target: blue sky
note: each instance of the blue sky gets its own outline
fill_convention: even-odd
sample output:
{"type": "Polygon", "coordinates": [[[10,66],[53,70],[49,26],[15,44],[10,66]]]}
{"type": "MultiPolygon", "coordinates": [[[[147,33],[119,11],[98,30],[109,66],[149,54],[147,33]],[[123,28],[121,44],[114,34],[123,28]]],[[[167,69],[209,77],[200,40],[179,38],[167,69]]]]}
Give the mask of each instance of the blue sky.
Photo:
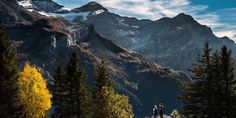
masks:
{"type": "MultiPolygon", "coordinates": [[[[199,22],[212,28],[214,32],[218,37],[227,36],[232,39],[236,42],[236,0],[93,0],[99,3],[105,7],[109,9],[110,12],[116,13],[125,16],[135,17],[141,19],[148,19],[157,20],[163,17],[173,17],[180,13],[185,13],[191,15],[199,22]]],[[[66,7],[72,8],[79,7],[84,4],[85,4],[92,0],[54,0],[66,7]]]]}

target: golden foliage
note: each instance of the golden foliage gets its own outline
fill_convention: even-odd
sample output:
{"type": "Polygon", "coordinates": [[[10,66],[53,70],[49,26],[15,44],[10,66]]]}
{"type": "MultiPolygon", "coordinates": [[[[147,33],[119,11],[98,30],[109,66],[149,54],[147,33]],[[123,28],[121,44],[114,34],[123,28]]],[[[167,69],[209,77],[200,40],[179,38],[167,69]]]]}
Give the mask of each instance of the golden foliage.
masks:
{"type": "Polygon", "coordinates": [[[104,96],[108,97],[107,98],[107,106],[108,108],[106,109],[108,113],[111,118],[133,118],[134,116],[132,109],[131,103],[130,105],[129,102],[129,98],[126,96],[118,94],[116,91],[109,87],[103,87],[104,96]]]}
{"type": "Polygon", "coordinates": [[[31,118],[41,118],[45,116],[45,112],[51,108],[51,99],[52,95],[49,92],[46,86],[46,82],[42,76],[35,67],[32,66],[28,63],[26,63],[23,70],[20,74],[20,76],[18,79],[17,88],[18,86],[17,97],[18,105],[23,108],[24,115],[31,118]]]}

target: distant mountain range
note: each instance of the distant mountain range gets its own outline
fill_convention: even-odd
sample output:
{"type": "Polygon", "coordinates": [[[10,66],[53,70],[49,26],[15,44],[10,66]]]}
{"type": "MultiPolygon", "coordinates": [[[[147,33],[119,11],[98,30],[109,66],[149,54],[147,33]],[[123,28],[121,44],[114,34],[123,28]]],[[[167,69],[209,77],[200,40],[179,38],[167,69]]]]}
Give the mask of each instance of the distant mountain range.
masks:
{"type": "Polygon", "coordinates": [[[209,42],[211,48],[216,49],[220,48],[224,45],[232,49],[233,56],[236,60],[236,45],[232,40],[227,37],[217,37],[213,34],[212,30],[208,27],[200,24],[190,16],[182,13],[172,18],[162,18],[158,20],[154,21],[148,20],[139,20],[135,18],[125,17],[120,16],[116,14],[108,12],[104,12],[104,13],[90,17],[82,22],[85,22],[94,25],[97,32],[103,36],[108,38],[118,45],[141,54],[146,58],[158,63],[162,65],[170,67],[174,69],[186,71],[192,67],[192,65],[196,60],[197,55],[201,53],[201,50],[204,43],[209,42]]]}
{"type": "Polygon", "coordinates": [[[124,17],[110,12],[105,8],[101,5],[95,2],[91,2],[80,7],[69,10],[63,11],[63,7],[59,8],[60,5],[58,5],[58,9],[50,12],[51,15],[58,16],[62,16],[68,20],[76,22],[82,22],[94,25],[97,32],[103,36],[108,38],[118,45],[141,54],[146,58],[165,66],[170,67],[174,69],[186,71],[191,68],[193,64],[196,60],[196,55],[201,54],[202,45],[207,42],[209,42],[210,46],[215,50],[220,48],[224,45],[232,49],[233,56],[236,60],[236,46],[234,42],[227,37],[216,37],[210,28],[204,25],[199,24],[194,18],[189,15],[182,13],[173,18],[162,18],[158,20],[154,21],[146,19],[144,20],[139,20],[135,18],[128,17],[124,17]]]}
{"type": "Polygon", "coordinates": [[[74,51],[80,53],[82,64],[88,72],[89,83],[93,83],[94,72],[96,65],[101,59],[105,59],[109,66],[109,70],[113,73],[114,85],[118,91],[129,96],[134,108],[135,115],[139,117],[150,116],[153,105],[162,102],[167,106],[165,108],[167,113],[176,108],[181,110],[181,102],[175,99],[182,92],[179,86],[183,81],[187,81],[191,80],[185,72],[186,68],[190,68],[196,57],[202,48],[202,44],[208,41],[215,50],[225,44],[235,52],[236,46],[233,41],[226,37],[220,38],[216,37],[209,28],[198,23],[190,15],[180,14],[173,18],[163,18],[157,21],[145,20],[139,20],[135,18],[123,17],[110,12],[101,5],[95,2],[91,2],[81,7],[73,9],[68,9],[51,0],[0,0],[0,15],[5,17],[0,17],[5,26],[5,30],[9,37],[13,40],[13,44],[18,53],[18,59],[21,65],[27,60],[41,68],[45,77],[49,78],[53,76],[56,63],[60,62],[65,64],[68,59],[70,54],[74,51]],[[177,71],[173,69],[184,70],[182,71],[177,71]]]}

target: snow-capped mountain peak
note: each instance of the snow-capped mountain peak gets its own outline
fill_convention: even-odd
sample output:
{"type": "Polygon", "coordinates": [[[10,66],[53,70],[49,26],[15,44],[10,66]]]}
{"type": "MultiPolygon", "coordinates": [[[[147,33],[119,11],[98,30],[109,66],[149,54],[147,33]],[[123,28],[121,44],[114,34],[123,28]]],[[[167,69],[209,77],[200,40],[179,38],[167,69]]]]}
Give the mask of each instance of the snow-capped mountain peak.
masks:
{"type": "Polygon", "coordinates": [[[41,11],[48,12],[52,12],[59,9],[63,8],[63,6],[58,4],[55,2],[51,0],[17,0],[17,3],[21,6],[27,9],[31,9],[41,11]]]}
{"type": "Polygon", "coordinates": [[[86,12],[91,11],[89,12],[102,11],[108,11],[108,10],[98,3],[96,2],[90,2],[78,8],[73,9],[72,11],[75,12],[86,12]]]}
{"type": "Polygon", "coordinates": [[[23,7],[27,10],[31,12],[34,12],[32,11],[40,13],[41,15],[50,16],[48,13],[48,12],[52,12],[56,10],[60,9],[64,6],[58,4],[55,2],[51,0],[19,0],[17,1],[18,5],[19,5],[23,7]]]}
{"type": "Polygon", "coordinates": [[[50,13],[51,15],[55,17],[59,16],[60,17],[64,17],[66,19],[71,21],[76,19],[77,20],[83,21],[86,20],[91,17],[94,16],[98,15],[105,12],[108,12],[108,10],[101,5],[95,2],[90,2],[80,7],[72,9],[65,9],[63,6],[62,8],[57,10],[52,13],[50,13]]]}
{"type": "Polygon", "coordinates": [[[108,12],[108,10],[98,3],[94,2],[90,2],[80,7],[72,9],[64,7],[63,5],[60,5],[52,0],[19,0],[17,1],[19,5],[27,9],[28,11],[33,12],[33,11],[36,12],[40,13],[41,15],[57,17],[63,17],[68,20],[73,20],[78,19],[83,21],[86,20],[91,17],[105,12],[108,12]]]}

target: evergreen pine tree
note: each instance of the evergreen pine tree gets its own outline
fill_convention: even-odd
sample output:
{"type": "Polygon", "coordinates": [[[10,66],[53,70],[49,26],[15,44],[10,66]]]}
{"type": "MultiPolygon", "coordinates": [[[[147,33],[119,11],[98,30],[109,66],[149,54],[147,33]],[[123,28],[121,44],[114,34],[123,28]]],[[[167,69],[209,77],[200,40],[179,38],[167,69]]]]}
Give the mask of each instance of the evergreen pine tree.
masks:
{"type": "Polygon", "coordinates": [[[110,87],[111,85],[110,75],[109,74],[107,68],[107,64],[106,66],[104,59],[103,61],[102,59],[101,64],[98,65],[97,70],[96,76],[95,79],[96,84],[95,82],[96,91],[100,91],[102,88],[102,87],[106,86],[110,87]]]}
{"type": "Polygon", "coordinates": [[[231,56],[231,50],[229,50],[225,45],[221,50],[220,54],[221,58],[221,67],[222,81],[223,87],[222,91],[223,91],[222,105],[222,109],[223,117],[228,118],[235,118],[236,116],[236,97],[236,92],[235,94],[236,88],[236,81],[234,77],[234,65],[233,60],[231,56]]]}
{"type": "Polygon", "coordinates": [[[87,109],[86,107],[87,93],[86,85],[85,84],[86,74],[82,68],[80,67],[78,54],[74,53],[73,53],[70,58],[66,68],[65,78],[66,82],[66,90],[67,95],[65,95],[67,102],[66,106],[65,104],[67,111],[66,110],[68,118],[69,117],[73,117],[80,118],[86,117],[86,114],[84,114],[87,109]]]}
{"type": "Polygon", "coordinates": [[[3,26],[0,22],[0,74],[0,96],[1,94],[0,101],[0,109],[1,117],[6,118],[12,117],[12,116],[14,113],[14,99],[16,95],[15,86],[16,80],[17,82],[18,73],[16,57],[16,53],[15,52],[12,48],[10,40],[8,38],[4,32],[3,27],[3,26]]]}
{"type": "Polygon", "coordinates": [[[221,69],[220,56],[218,51],[217,51],[213,54],[212,59],[211,69],[212,75],[212,79],[213,77],[212,81],[213,85],[212,83],[212,93],[211,93],[213,97],[213,103],[212,103],[214,115],[215,118],[222,118],[222,112],[221,114],[222,104],[222,99],[221,99],[223,94],[222,93],[222,86],[221,81],[222,83],[221,69]]]}
{"type": "Polygon", "coordinates": [[[95,80],[95,90],[94,101],[96,110],[94,114],[95,116],[93,117],[106,118],[110,118],[112,114],[107,112],[111,111],[110,110],[108,106],[108,99],[105,94],[107,88],[110,88],[110,77],[108,73],[107,68],[103,59],[101,62],[102,63],[97,66],[97,70],[95,80]]]}
{"type": "Polygon", "coordinates": [[[207,42],[204,46],[203,53],[200,57],[199,55],[198,64],[195,65],[192,71],[194,76],[193,77],[192,76],[193,80],[192,82],[187,82],[183,84],[183,93],[180,97],[180,98],[183,102],[184,103],[183,112],[184,115],[189,118],[202,118],[207,117],[212,118],[211,116],[213,112],[211,104],[212,104],[212,98],[213,98],[211,93],[212,91],[212,74],[210,70],[211,65],[210,60],[211,62],[211,53],[210,55],[211,50],[208,45],[208,43],[207,42]]]}
{"type": "Polygon", "coordinates": [[[56,69],[54,78],[51,81],[50,88],[53,95],[53,100],[52,98],[53,104],[55,107],[54,113],[53,113],[52,117],[55,118],[62,118],[66,117],[65,114],[66,109],[65,108],[64,106],[66,102],[65,96],[64,95],[66,91],[65,90],[65,80],[63,71],[61,65],[58,65],[56,69]]]}

